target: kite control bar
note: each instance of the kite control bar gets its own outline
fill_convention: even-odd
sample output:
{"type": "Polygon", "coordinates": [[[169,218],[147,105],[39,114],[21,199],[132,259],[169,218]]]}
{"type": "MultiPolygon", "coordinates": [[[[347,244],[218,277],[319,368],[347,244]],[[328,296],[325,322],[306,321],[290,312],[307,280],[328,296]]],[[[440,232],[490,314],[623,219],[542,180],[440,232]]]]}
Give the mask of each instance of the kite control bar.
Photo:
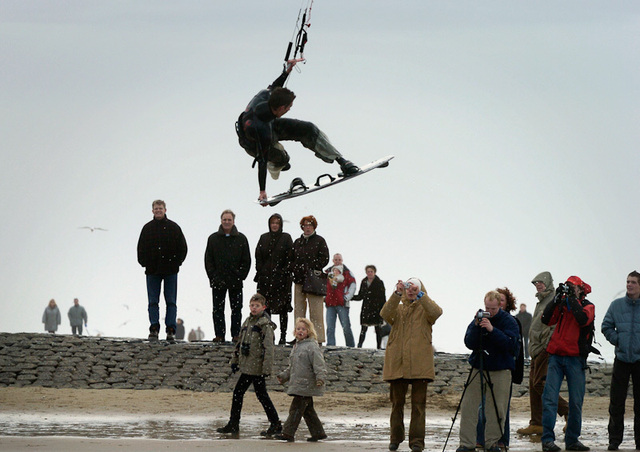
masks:
{"type": "Polygon", "coordinates": [[[307,31],[311,25],[311,11],[313,3],[313,0],[309,0],[306,7],[300,9],[292,37],[288,45],[284,60],[286,66],[292,62],[296,63],[305,61],[304,54],[304,48],[308,40],[308,35],[307,31]],[[293,58],[290,58],[292,50],[293,50],[293,58]],[[303,19],[300,21],[301,14],[303,19]]]}

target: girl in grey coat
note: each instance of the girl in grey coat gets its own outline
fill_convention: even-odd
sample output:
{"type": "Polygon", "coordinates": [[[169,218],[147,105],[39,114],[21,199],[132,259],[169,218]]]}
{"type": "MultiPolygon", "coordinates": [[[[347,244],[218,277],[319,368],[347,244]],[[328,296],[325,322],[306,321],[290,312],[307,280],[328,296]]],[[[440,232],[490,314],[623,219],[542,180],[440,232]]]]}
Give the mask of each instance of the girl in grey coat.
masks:
{"type": "Polygon", "coordinates": [[[54,299],[51,299],[48,305],[43,314],[42,321],[43,322],[45,331],[51,333],[55,333],[61,323],[61,315],[56,303],[54,299]]]}
{"type": "Polygon", "coordinates": [[[288,368],[278,375],[278,379],[281,384],[289,382],[287,393],[293,397],[289,412],[289,416],[284,424],[281,435],[276,435],[274,438],[293,442],[295,433],[303,416],[311,435],[307,440],[313,442],[327,438],[324,428],[315,411],[313,404],[313,396],[320,396],[324,394],[324,385],[326,377],[326,368],[323,356],[318,344],[316,332],[312,322],[305,318],[297,318],[294,334],[296,338],[296,342],[290,355],[288,368]]]}

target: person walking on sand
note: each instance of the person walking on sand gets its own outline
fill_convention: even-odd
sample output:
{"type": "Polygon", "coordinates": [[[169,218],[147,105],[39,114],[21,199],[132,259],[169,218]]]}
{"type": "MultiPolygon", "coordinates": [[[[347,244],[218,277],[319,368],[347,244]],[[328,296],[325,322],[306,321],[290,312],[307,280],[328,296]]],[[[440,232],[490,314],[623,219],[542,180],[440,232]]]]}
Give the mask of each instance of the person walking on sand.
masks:
{"type": "Polygon", "coordinates": [[[411,419],[409,429],[409,442],[412,452],[419,452],[424,449],[425,429],[425,416],[427,385],[435,379],[434,354],[432,343],[432,326],[442,314],[442,309],[427,295],[425,287],[418,278],[411,278],[405,282],[398,281],[395,290],[380,312],[381,317],[392,326],[385,354],[383,370],[383,380],[389,382],[392,407],[390,419],[390,439],[389,450],[394,452],[405,439],[404,414],[405,399],[409,385],[411,385],[411,419]]]}
{"type": "Polygon", "coordinates": [[[266,305],[266,299],[259,293],[252,296],[249,303],[250,315],[244,322],[241,328],[239,341],[235,345],[231,364],[232,374],[239,370],[241,374],[234,389],[229,422],[224,427],[216,429],[220,433],[238,434],[244,395],[249,387],[253,385],[256,396],[263,407],[270,423],[269,428],[260,435],[269,437],[282,431],[281,423],[276,410],[267,392],[266,383],[266,378],[271,375],[274,359],[274,329],[275,325],[265,311],[266,305]]]}
{"type": "Polygon", "coordinates": [[[277,377],[280,384],[288,383],[287,393],[293,397],[290,408],[288,417],[283,426],[282,433],[274,436],[274,438],[294,443],[294,436],[303,417],[311,435],[306,441],[315,442],[328,438],[314,408],[313,397],[323,395],[327,372],[323,356],[316,339],[316,333],[313,323],[305,318],[297,318],[294,333],[296,342],[290,354],[288,367],[277,377]]]}

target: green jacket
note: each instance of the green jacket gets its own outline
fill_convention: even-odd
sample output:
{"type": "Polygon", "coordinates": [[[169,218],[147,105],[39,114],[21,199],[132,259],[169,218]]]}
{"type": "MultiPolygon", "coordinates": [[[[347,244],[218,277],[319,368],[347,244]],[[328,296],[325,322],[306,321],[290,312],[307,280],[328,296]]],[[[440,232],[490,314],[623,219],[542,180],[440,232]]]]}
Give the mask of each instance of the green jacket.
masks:
{"type": "Polygon", "coordinates": [[[542,272],[535,277],[532,281],[540,281],[544,283],[546,288],[545,291],[536,294],[538,301],[535,307],[529,333],[529,352],[532,360],[541,352],[545,350],[551,337],[554,327],[550,327],[542,323],[541,318],[545,307],[555,298],[555,290],[552,277],[549,272],[542,272]]]}
{"type": "Polygon", "coordinates": [[[244,374],[256,376],[264,375],[266,376],[271,375],[274,361],[274,329],[276,326],[271,320],[268,313],[264,312],[259,316],[250,315],[244,322],[241,328],[240,339],[236,345],[231,362],[231,364],[238,364],[240,372],[244,374]]]}

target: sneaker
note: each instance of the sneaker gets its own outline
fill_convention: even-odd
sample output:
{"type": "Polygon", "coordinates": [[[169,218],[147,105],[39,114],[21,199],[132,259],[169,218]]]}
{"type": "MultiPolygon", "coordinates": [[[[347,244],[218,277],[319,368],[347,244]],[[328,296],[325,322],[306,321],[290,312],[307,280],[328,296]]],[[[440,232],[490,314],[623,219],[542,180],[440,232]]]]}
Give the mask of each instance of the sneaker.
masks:
{"type": "Polygon", "coordinates": [[[540,425],[535,425],[531,424],[525,428],[518,429],[516,433],[523,435],[542,435],[543,431],[543,427],[540,425]]]}
{"type": "Polygon", "coordinates": [[[295,441],[294,437],[291,436],[286,434],[278,434],[273,436],[274,439],[279,440],[290,442],[294,442],[295,441]]]}
{"type": "Polygon", "coordinates": [[[608,446],[607,450],[611,451],[615,451],[619,450],[619,446],[615,444],[611,443],[608,446]]]}
{"type": "Polygon", "coordinates": [[[239,427],[240,426],[229,423],[223,427],[217,429],[218,434],[219,433],[223,433],[227,434],[232,433],[230,434],[238,433],[239,431],[239,427]]]}
{"type": "Polygon", "coordinates": [[[224,337],[217,336],[211,341],[214,343],[223,343],[225,341],[224,337]]]}
{"type": "Polygon", "coordinates": [[[318,436],[312,436],[308,438],[307,439],[308,442],[318,442],[319,440],[323,440],[327,438],[327,435],[325,434],[318,436]]]}
{"type": "Polygon", "coordinates": [[[282,425],[280,421],[276,422],[278,423],[271,423],[268,429],[260,433],[261,436],[270,437],[274,435],[281,434],[282,432],[282,425]]]}
{"type": "Polygon", "coordinates": [[[155,330],[150,330],[150,332],[148,338],[149,341],[157,341],[159,336],[159,332],[155,330]]]}
{"type": "Polygon", "coordinates": [[[575,443],[565,447],[565,450],[570,451],[588,451],[591,449],[590,448],[584,445],[579,441],[575,443]]]}
{"type": "Polygon", "coordinates": [[[548,442],[546,442],[542,444],[542,451],[545,452],[558,452],[562,449],[552,441],[548,442]]]}
{"type": "Polygon", "coordinates": [[[175,332],[173,328],[167,328],[167,333],[166,340],[171,342],[175,341],[175,332]]]}
{"type": "Polygon", "coordinates": [[[415,445],[411,447],[411,451],[414,452],[422,452],[423,448],[422,447],[418,445],[415,445]]]}
{"type": "Polygon", "coordinates": [[[396,451],[399,447],[399,443],[390,443],[389,446],[389,451],[396,451]]]}

